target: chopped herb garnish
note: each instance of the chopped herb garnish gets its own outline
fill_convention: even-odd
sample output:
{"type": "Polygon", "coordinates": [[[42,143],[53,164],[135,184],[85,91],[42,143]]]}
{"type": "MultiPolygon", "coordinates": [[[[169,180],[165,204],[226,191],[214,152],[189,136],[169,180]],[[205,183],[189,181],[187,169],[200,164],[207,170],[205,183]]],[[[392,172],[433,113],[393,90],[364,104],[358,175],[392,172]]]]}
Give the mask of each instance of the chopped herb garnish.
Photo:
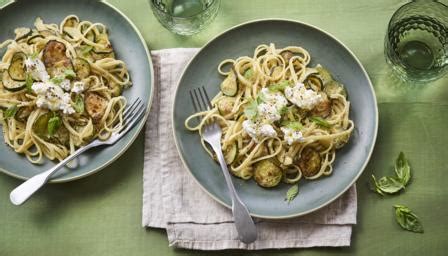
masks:
{"type": "Polygon", "coordinates": [[[59,76],[57,76],[50,79],[50,81],[54,84],[58,85],[62,83],[62,81],[66,78],[59,76]]]}
{"type": "Polygon", "coordinates": [[[83,45],[85,46],[81,46],[81,54],[84,56],[88,55],[90,51],[94,50],[93,49],[93,46],[89,45],[83,45]]]}
{"type": "Polygon", "coordinates": [[[5,110],[4,113],[4,114],[6,118],[10,118],[14,117],[18,110],[17,106],[16,105],[12,105],[12,106],[5,110]]]}
{"type": "Polygon", "coordinates": [[[74,105],[73,103],[73,107],[77,113],[83,113],[84,111],[84,103],[83,99],[81,95],[77,94],[75,100],[74,105]]]}
{"type": "Polygon", "coordinates": [[[55,114],[53,114],[55,115],[48,120],[48,124],[47,129],[48,127],[48,133],[49,137],[52,137],[57,131],[60,127],[62,123],[62,121],[60,117],[55,114]]]}
{"type": "Polygon", "coordinates": [[[326,128],[330,128],[331,127],[331,123],[330,125],[326,120],[322,118],[317,116],[314,116],[309,118],[310,120],[318,125],[326,128]]]}
{"type": "Polygon", "coordinates": [[[294,185],[288,189],[288,190],[286,194],[285,201],[289,202],[288,203],[288,205],[291,201],[295,199],[299,192],[299,189],[298,184],[296,184],[294,185]]]}
{"type": "Polygon", "coordinates": [[[258,112],[257,110],[258,104],[256,100],[251,100],[248,104],[244,109],[244,113],[248,119],[254,119],[256,116],[258,112]]]}
{"type": "Polygon", "coordinates": [[[293,121],[285,120],[281,122],[281,126],[283,126],[291,129],[294,130],[298,131],[302,129],[303,127],[303,126],[300,122],[296,121],[293,121]]]}
{"type": "Polygon", "coordinates": [[[246,70],[243,75],[246,79],[250,80],[253,76],[254,73],[252,68],[250,68],[246,70]]]}
{"type": "Polygon", "coordinates": [[[272,92],[283,91],[287,88],[286,87],[290,86],[290,81],[286,80],[283,80],[279,82],[271,85],[267,88],[272,92]]]}
{"type": "Polygon", "coordinates": [[[29,57],[33,60],[37,58],[39,54],[39,52],[33,52],[29,57]]]}
{"type": "Polygon", "coordinates": [[[25,85],[26,85],[27,92],[30,93],[32,92],[32,86],[34,81],[33,80],[32,76],[28,73],[26,75],[25,85]]]}
{"type": "Polygon", "coordinates": [[[71,69],[66,69],[64,72],[64,77],[67,78],[72,79],[76,77],[76,73],[71,69]]]}

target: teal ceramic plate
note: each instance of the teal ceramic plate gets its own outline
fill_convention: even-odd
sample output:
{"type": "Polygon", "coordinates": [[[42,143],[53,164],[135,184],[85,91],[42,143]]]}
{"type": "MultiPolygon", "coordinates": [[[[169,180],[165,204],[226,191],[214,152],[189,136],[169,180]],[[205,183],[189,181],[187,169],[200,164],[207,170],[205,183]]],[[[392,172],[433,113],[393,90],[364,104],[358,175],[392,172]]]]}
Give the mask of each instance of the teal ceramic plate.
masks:
{"type": "MultiPolygon", "coordinates": [[[[7,5],[0,9],[0,41],[13,37],[15,27],[32,27],[36,17],[40,17],[47,23],[60,23],[65,16],[72,14],[78,15],[80,19],[95,22],[100,22],[106,25],[109,31],[110,39],[119,59],[123,60],[127,64],[133,83],[132,87],[124,91],[124,96],[131,102],[138,97],[142,98],[147,106],[148,114],[153,94],[153,75],[151,59],[145,42],[138,30],[127,17],[114,7],[106,2],[83,0],[20,0],[7,5]]],[[[129,133],[113,146],[96,148],[89,151],[79,157],[80,167],[71,170],[67,168],[61,170],[52,178],[51,182],[62,182],[77,179],[91,174],[105,167],[119,157],[133,142],[144,125],[144,118],[129,133]]],[[[3,135],[0,135],[0,170],[12,176],[22,179],[26,179],[34,175],[49,169],[55,163],[47,160],[43,165],[34,165],[28,162],[24,156],[17,154],[3,142],[3,135]]],[[[0,51],[2,57],[5,51],[0,51]]]]}
{"type": "Polygon", "coordinates": [[[206,86],[209,95],[215,95],[218,91],[222,78],[217,71],[217,65],[223,60],[229,58],[235,59],[240,56],[252,56],[254,48],[260,44],[274,43],[278,47],[293,45],[302,46],[310,52],[313,65],[320,63],[329,69],[339,81],[346,85],[351,103],[351,110],[350,117],[354,122],[356,127],[348,145],[338,151],[332,175],[315,181],[300,181],[300,192],[297,198],[289,204],[284,201],[286,192],[290,185],[283,184],[272,189],[265,189],[258,186],[253,180],[245,181],[234,177],[233,180],[237,191],[253,216],[267,218],[288,218],[307,214],[324,206],[337,198],[351,186],[361,174],[372,152],[376,138],[378,121],[378,112],[373,88],[366,72],[359,61],[348,48],[331,35],[313,26],[294,21],[273,19],[254,21],[237,26],[223,33],[212,40],[193,58],[185,70],[179,82],[175,98],[173,112],[173,124],[174,134],[178,150],[185,165],[202,188],[217,201],[228,207],[231,203],[223,175],[218,164],[211,159],[201,146],[198,134],[191,132],[184,128],[184,120],[194,111],[188,95],[189,90],[202,85],[206,86]]]}

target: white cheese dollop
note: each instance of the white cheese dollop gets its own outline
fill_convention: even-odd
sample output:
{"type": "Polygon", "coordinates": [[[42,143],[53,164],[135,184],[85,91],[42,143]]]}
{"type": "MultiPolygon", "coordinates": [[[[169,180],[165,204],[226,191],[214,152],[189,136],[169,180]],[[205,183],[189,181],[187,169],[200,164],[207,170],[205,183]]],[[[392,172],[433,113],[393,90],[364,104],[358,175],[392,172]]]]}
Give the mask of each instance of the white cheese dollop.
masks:
{"type": "Polygon", "coordinates": [[[295,142],[303,142],[304,140],[303,134],[299,131],[286,127],[282,127],[280,128],[284,135],[284,140],[288,143],[286,144],[291,145],[295,142]]]}
{"type": "Polygon", "coordinates": [[[32,58],[28,57],[25,61],[25,65],[27,72],[29,72],[31,76],[34,80],[45,81],[43,82],[49,81],[50,77],[47,72],[44,63],[38,58],[32,58]]]}
{"type": "Polygon", "coordinates": [[[70,91],[71,87],[71,85],[70,80],[66,79],[63,79],[60,83],[59,85],[62,89],[66,91],[70,91]]]}
{"type": "Polygon", "coordinates": [[[321,95],[310,89],[306,89],[304,85],[304,84],[299,82],[293,87],[287,87],[285,90],[285,95],[288,100],[300,108],[308,110],[311,110],[315,106],[320,103],[321,99],[321,95]]]}
{"type": "Polygon", "coordinates": [[[254,123],[252,120],[245,120],[242,125],[244,130],[251,137],[257,142],[259,142],[261,138],[266,137],[275,137],[277,134],[274,128],[269,124],[254,123]]]}
{"type": "Polygon", "coordinates": [[[280,110],[288,104],[287,100],[282,93],[278,92],[270,92],[267,88],[263,88],[260,93],[262,95],[263,103],[259,104],[257,108],[258,113],[259,117],[263,121],[268,123],[272,123],[276,121],[281,119],[280,110]]]}
{"type": "Polygon", "coordinates": [[[70,94],[63,91],[61,87],[56,85],[49,81],[45,82],[36,82],[32,84],[32,89],[37,95],[36,103],[37,107],[41,108],[45,108],[54,111],[62,110],[64,114],[73,114],[75,111],[70,103],[70,94]]]}
{"type": "Polygon", "coordinates": [[[73,92],[77,94],[81,93],[83,92],[85,88],[84,89],[85,85],[84,82],[80,81],[75,81],[77,82],[74,82],[72,89],[71,87],[71,92],[73,92]]]}
{"type": "Polygon", "coordinates": [[[262,88],[261,93],[262,93],[264,98],[266,101],[267,102],[273,105],[279,110],[286,106],[288,103],[288,101],[281,92],[272,92],[267,88],[262,88]]]}

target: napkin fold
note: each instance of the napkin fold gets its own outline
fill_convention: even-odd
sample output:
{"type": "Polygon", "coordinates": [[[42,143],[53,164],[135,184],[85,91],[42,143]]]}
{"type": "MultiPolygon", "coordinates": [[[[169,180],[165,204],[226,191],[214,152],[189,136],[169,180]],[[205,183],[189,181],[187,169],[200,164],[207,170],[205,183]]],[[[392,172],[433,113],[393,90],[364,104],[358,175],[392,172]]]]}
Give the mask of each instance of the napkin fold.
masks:
{"type": "Polygon", "coordinates": [[[339,198],[325,207],[315,212],[301,217],[284,220],[275,220],[255,219],[259,239],[253,243],[247,245],[239,241],[230,210],[216,202],[200,188],[194,179],[187,171],[183,165],[177,152],[172,131],[171,114],[175,91],[179,77],[188,62],[198,50],[190,48],[177,48],[156,51],[152,51],[155,81],[154,99],[149,117],[146,124],[144,157],[142,225],[145,227],[162,228],[166,229],[170,246],[182,248],[203,250],[244,249],[255,250],[259,249],[327,246],[349,246],[352,229],[352,225],[356,224],[357,198],[355,185],[339,198]]]}

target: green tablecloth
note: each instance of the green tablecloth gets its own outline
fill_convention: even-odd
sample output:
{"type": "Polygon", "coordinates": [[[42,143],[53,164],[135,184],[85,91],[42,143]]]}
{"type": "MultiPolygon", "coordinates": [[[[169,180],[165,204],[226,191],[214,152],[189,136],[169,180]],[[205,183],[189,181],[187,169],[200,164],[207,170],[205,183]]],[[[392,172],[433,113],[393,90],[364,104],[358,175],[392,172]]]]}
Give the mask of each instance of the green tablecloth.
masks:
{"type": "Polygon", "coordinates": [[[380,119],[377,144],[369,164],[357,184],[359,197],[358,223],[354,228],[351,248],[326,248],[275,250],[252,252],[237,251],[213,253],[181,250],[169,248],[165,232],[161,230],[141,228],[143,149],[143,133],[121,158],[104,170],[90,177],[66,184],[48,185],[23,206],[14,208],[9,202],[9,192],[21,182],[5,175],[0,175],[0,255],[164,255],[347,255],[447,255],[448,245],[446,230],[448,226],[447,186],[448,156],[448,136],[443,133],[448,130],[448,78],[442,79],[429,85],[421,86],[402,85],[390,75],[383,57],[383,40],[387,23],[394,10],[406,2],[401,0],[340,0],[283,0],[279,1],[257,0],[222,0],[221,10],[215,22],[198,35],[187,38],[174,35],[162,28],[150,11],[149,3],[144,0],[127,1],[109,0],[133,20],[144,36],[151,49],[178,47],[199,47],[223,30],[248,20],[271,17],[297,19],[317,26],[333,34],[351,48],[366,68],[373,82],[378,99],[380,119]],[[380,176],[392,171],[393,161],[400,151],[404,151],[410,160],[414,176],[408,189],[400,195],[381,198],[368,190],[366,184],[372,172],[380,176]],[[402,231],[394,221],[392,205],[399,203],[407,205],[420,216],[425,228],[425,234],[418,234],[402,231]]]}

